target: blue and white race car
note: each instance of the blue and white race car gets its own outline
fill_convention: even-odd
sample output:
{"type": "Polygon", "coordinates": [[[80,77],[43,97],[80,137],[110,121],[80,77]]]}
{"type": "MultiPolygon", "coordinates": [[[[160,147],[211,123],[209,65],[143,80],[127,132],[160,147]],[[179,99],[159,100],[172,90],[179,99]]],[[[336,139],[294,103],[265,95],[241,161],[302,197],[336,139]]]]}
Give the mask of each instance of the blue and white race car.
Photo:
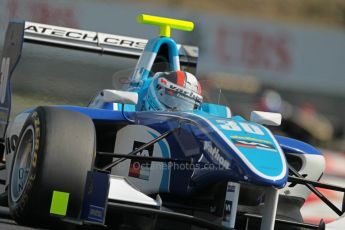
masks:
{"type": "Polygon", "coordinates": [[[343,219],[327,225],[322,222],[318,225],[304,223],[299,210],[311,192],[316,194],[341,216],[344,212],[344,206],[341,211],[314,187],[321,187],[345,192],[344,188],[316,182],[321,178],[325,165],[325,160],[319,150],[308,144],[286,137],[274,135],[266,126],[281,124],[281,114],[256,111],[252,112],[250,121],[232,114],[228,106],[204,102],[201,86],[194,74],[198,55],[198,48],[177,44],[170,36],[170,29],[192,30],[194,24],[190,22],[147,15],[139,15],[138,20],[143,23],[160,26],[160,36],[148,40],[27,22],[14,21],[9,24],[2,56],[0,98],[0,132],[7,172],[6,191],[10,213],[14,220],[23,225],[44,225],[59,222],[66,222],[78,225],[94,225],[111,227],[115,229],[272,229],[276,226],[280,229],[341,229],[343,219]],[[30,43],[139,59],[130,79],[128,90],[102,89],[87,106],[40,106],[23,111],[10,121],[11,101],[11,76],[20,58],[22,47],[25,42],[30,43]]]}

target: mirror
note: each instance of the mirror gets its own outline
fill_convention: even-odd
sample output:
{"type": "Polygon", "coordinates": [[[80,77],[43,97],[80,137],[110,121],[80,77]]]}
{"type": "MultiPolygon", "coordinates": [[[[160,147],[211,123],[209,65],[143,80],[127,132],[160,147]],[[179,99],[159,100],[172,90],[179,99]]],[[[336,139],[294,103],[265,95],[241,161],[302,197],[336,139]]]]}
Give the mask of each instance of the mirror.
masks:
{"type": "Polygon", "coordinates": [[[280,113],[276,113],[259,111],[253,111],[251,112],[250,121],[264,125],[278,126],[281,124],[282,116],[280,113]]]}
{"type": "Polygon", "coordinates": [[[116,90],[104,89],[100,94],[104,101],[105,102],[111,102],[125,104],[131,104],[136,105],[138,102],[138,94],[135,92],[124,91],[116,90]]]}

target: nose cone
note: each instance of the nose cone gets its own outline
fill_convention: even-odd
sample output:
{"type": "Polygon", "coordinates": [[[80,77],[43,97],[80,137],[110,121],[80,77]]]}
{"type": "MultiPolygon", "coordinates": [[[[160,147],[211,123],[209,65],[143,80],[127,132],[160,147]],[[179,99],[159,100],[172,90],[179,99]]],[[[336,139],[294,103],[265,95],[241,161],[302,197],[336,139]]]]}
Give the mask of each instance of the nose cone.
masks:
{"type": "Polygon", "coordinates": [[[215,152],[215,148],[204,144],[204,150],[212,157],[217,156],[218,160],[223,158],[232,163],[230,169],[226,172],[233,176],[233,171],[237,168],[241,168],[236,175],[238,175],[238,180],[259,184],[270,185],[280,188],[284,186],[287,181],[288,171],[285,156],[278,143],[270,131],[264,126],[251,122],[246,121],[241,118],[234,118],[230,119],[217,117],[203,112],[193,112],[193,120],[197,122],[201,126],[207,129],[208,135],[211,141],[216,144],[219,151],[215,152]]]}

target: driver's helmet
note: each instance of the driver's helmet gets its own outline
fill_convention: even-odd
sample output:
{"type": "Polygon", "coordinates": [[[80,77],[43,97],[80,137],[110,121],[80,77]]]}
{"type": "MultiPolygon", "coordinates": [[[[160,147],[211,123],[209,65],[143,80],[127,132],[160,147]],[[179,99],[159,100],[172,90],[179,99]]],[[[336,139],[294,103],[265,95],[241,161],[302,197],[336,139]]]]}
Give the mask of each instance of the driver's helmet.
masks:
{"type": "Polygon", "coordinates": [[[152,80],[148,88],[147,96],[146,97],[144,103],[145,110],[164,111],[164,110],[173,111],[185,111],[192,110],[198,107],[202,101],[201,91],[201,87],[198,81],[194,75],[190,73],[183,71],[174,71],[170,72],[159,72],[154,75],[152,80]]]}

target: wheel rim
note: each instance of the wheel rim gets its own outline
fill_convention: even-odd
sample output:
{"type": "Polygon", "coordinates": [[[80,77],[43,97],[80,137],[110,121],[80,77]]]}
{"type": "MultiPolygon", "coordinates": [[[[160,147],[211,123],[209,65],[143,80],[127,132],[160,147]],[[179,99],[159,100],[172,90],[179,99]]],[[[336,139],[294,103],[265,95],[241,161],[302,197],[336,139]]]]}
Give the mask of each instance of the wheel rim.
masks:
{"type": "Polygon", "coordinates": [[[25,130],[19,141],[17,150],[12,171],[11,180],[11,196],[13,201],[18,201],[22,195],[28,180],[29,173],[31,169],[32,161],[34,150],[34,142],[35,138],[34,130],[32,126],[28,126],[25,130]]]}

